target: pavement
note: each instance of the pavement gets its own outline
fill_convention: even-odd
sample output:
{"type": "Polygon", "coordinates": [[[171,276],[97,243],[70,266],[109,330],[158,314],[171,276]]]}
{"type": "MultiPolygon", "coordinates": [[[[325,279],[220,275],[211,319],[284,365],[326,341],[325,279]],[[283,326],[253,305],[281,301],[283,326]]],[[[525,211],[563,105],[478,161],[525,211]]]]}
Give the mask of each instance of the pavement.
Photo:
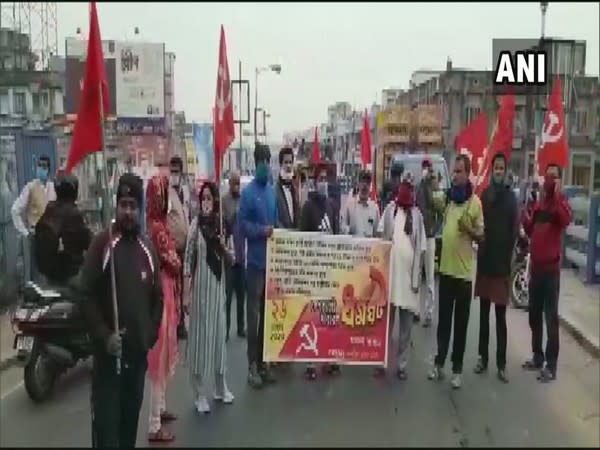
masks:
{"type": "MultiPolygon", "coordinates": [[[[439,384],[425,379],[434,348],[435,328],[425,329],[418,325],[414,327],[408,380],[401,382],[390,376],[385,379],[374,379],[370,367],[343,367],[341,376],[334,379],[323,377],[311,383],[302,378],[302,365],[292,365],[278,369],[279,383],[256,392],[246,384],[245,341],[234,336],[228,344],[228,383],[236,397],[233,405],[216,406],[210,415],[199,415],[193,410],[191,389],[185,365],[179,367],[167,395],[169,409],[180,416],[170,427],[178,438],[171,446],[210,447],[386,447],[409,446],[432,447],[559,447],[600,447],[600,361],[589,354],[563,328],[557,380],[548,386],[540,384],[533,373],[523,371],[519,365],[530,356],[530,335],[526,312],[510,309],[507,314],[509,339],[507,372],[511,382],[506,385],[498,381],[492,363],[488,374],[482,376],[472,373],[476,362],[479,306],[476,300],[472,307],[465,358],[463,388],[457,392],[450,389],[448,378],[439,384]]],[[[81,447],[90,445],[91,428],[89,392],[89,362],[83,364],[60,379],[52,399],[38,406],[30,401],[22,386],[22,369],[14,366],[0,373],[0,447],[81,447]]],[[[138,446],[146,446],[149,388],[146,382],[146,395],[140,418],[138,446]]],[[[490,329],[490,354],[495,352],[495,331],[492,317],[490,329]]]]}
{"type": "Polygon", "coordinates": [[[593,355],[600,357],[600,284],[588,285],[584,284],[578,277],[573,269],[563,269],[561,273],[561,279],[559,307],[559,314],[562,324],[571,334],[576,339],[593,355]]]}

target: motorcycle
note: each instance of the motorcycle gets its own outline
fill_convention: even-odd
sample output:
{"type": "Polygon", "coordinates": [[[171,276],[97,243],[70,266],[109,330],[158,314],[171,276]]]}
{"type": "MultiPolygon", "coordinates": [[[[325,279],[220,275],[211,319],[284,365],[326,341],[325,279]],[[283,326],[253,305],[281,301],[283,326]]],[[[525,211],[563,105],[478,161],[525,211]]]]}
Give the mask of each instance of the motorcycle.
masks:
{"type": "Polygon", "coordinates": [[[24,289],[23,303],[15,310],[12,319],[13,328],[16,328],[15,338],[13,346],[17,352],[17,357],[24,365],[24,385],[29,396],[35,403],[41,403],[50,397],[58,377],[69,369],[75,367],[78,361],[88,358],[92,355],[92,345],[79,309],[75,303],[72,294],[68,288],[45,290],[32,282],[28,282],[24,289]]]}
{"type": "Polygon", "coordinates": [[[515,308],[527,310],[529,303],[529,273],[530,257],[529,240],[521,227],[513,252],[513,256],[511,276],[511,302],[515,308]]]}

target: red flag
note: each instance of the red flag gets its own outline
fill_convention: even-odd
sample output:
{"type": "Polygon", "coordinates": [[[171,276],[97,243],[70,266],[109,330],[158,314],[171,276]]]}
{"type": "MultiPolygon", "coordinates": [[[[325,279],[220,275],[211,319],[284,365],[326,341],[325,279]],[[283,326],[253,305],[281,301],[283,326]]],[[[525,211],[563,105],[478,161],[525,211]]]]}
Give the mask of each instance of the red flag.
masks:
{"type": "Polygon", "coordinates": [[[221,25],[218,72],[215,105],[213,112],[214,130],[214,145],[215,175],[217,183],[220,181],[221,167],[224,154],[235,138],[233,111],[231,89],[230,74],[228,64],[225,37],[224,29],[221,25]]]}
{"type": "Polygon", "coordinates": [[[102,122],[110,110],[108,84],[106,79],[100,32],[95,1],[90,4],[90,23],[87,54],[84,80],[76,122],[74,128],[65,172],[69,173],[89,154],[102,150],[103,143],[102,122]],[[103,108],[104,117],[102,117],[101,108],[103,108]]]}
{"type": "Polygon", "coordinates": [[[380,213],[381,209],[379,203],[375,181],[376,180],[372,177],[370,193],[369,197],[377,206],[380,213]]]}
{"type": "Polygon", "coordinates": [[[484,151],[487,144],[488,135],[487,128],[487,116],[483,111],[463,129],[455,138],[455,147],[457,152],[469,156],[471,163],[471,171],[470,178],[472,183],[474,184],[478,174],[480,165],[483,164],[484,156],[484,151]]]}
{"type": "Polygon", "coordinates": [[[515,112],[515,98],[514,94],[502,95],[501,104],[497,114],[496,125],[493,133],[492,140],[487,153],[484,158],[484,166],[479,179],[479,183],[476,187],[476,194],[480,195],[489,184],[489,180],[492,169],[492,161],[495,154],[499,153],[503,153],[508,162],[512,151],[513,137],[513,123],[515,112]]]}
{"type": "Polygon", "coordinates": [[[371,163],[371,144],[370,127],[367,110],[365,108],[365,114],[363,122],[363,126],[361,136],[361,159],[363,166],[371,163]]]}
{"type": "Polygon", "coordinates": [[[320,162],[320,153],[319,142],[318,131],[318,127],[315,127],[315,131],[313,144],[312,151],[312,162],[316,163],[320,162]]]}
{"type": "Polygon", "coordinates": [[[538,153],[538,160],[539,174],[543,176],[545,174],[548,164],[553,163],[558,165],[562,168],[566,168],[568,164],[568,145],[566,140],[565,129],[564,110],[562,100],[562,83],[560,78],[556,78],[552,92],[548,100],[548,108],[544,120],[541,137],[541,144],[538,153]]]}

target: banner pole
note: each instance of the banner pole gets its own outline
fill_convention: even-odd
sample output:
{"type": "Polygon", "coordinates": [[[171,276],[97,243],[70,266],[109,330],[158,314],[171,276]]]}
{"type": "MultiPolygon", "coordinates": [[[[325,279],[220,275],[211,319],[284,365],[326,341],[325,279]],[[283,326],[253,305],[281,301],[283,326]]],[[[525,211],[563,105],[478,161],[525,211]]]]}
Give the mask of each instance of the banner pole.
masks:
{"type": "MultiPolygon", "coordinates": [[[[108,214],[109,209],[112,205],[112,197],[109,186],[108,165],[108,161],[105,140],[104,108],[103,101],[102,82],[99,82],[100,118],[102,138],[102,150],[104,165],[103,175],[105,188],[105,203],[104,208],[107,213],[105,219],[108,225],[110,274],[111,282],[111,292],[113,311],[113,317],[114,331],[119,334],[119,322],[118,305],[116,289],[116,279],[114,258],[113,237],[112,229],[113,225],[113,221],[108,214]]],[[[117,375],[121,375],[121,357],[116,357],[116,371],[117,375]]]]}

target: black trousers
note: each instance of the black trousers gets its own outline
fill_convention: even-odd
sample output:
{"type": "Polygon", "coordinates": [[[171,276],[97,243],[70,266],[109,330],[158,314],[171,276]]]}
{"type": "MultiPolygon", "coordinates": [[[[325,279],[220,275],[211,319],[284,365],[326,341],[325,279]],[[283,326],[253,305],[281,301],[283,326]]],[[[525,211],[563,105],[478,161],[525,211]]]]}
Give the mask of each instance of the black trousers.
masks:
{"type": "Polygon", "coordinates": [[[230,330],[231,318],[231,305],[234,293],[236,297],[236,305],[237,333],[244,331],[244,308],[245,290],[244,281],[245,275],[243,266],[237,264],[232,266],[230,265],[227,266],[226,281],[226,325],[228,334],[230,330]]]}
{"type": "Polygon", "coordinates": [[[116,359],[106,354],[98,354],[94,356],[91,399],[92,405],[92,448],[135,448],[137,434],[139,414],[143,399],[145,379],[147,368],[147,354],[143,353],[127,359],[123,358],[121,362],[121,375],[116,374],[116,359]]]}
{"type": "MultiPolygon", "coordinates": [[[[496,330],[496,340],[497,344],[496,351],[496,365],[499,370],[504,370],[506,366],[507,333],[506,316],[506,305],[495,304],[496,330]]],[[[479,355],[484,365],[488,365],[489,329],[489,318],[491,306],[490,300],[481,298],[480,303],[479,344],[479,355]]]]}
{"type": "Polygon", "coordinates": [[[458,374],[462,373],[464,355],[470,310],[472,291],[472,283],[469,281],[441,274],[439,284],[439,310],[437,333],[437,354],[435,358],[435,363],[439,368],[444,366],[448,351],[452,329],[453,315],[454,313],[454,333],[452,354],[451,358],[453,366],[453,372],[458,374]]]}
{"type": "Polygon", "coordinates": [[[256,269],[249,266],[246,270],[247,308],[247,356],[249,365],[255,362],[259,370],[263,365],[264,328],[265,304],[265,271],[256,269]]]}
{"type": "Polygon", "coordinates": [[[532,345],[533,359],[536,364],[542,366],[545,360],[546,364],[551,371],[556,372],[559,349],[559,328],[558,307],[560,284],[560,272],[547,272],[545,273],[532,273],[529,286],[529,323],[532,334],[532,345]],[[543,321],[544,317],[546,322],[547,340],[545,354],[542,349],[543,335],[543,321]]]}

